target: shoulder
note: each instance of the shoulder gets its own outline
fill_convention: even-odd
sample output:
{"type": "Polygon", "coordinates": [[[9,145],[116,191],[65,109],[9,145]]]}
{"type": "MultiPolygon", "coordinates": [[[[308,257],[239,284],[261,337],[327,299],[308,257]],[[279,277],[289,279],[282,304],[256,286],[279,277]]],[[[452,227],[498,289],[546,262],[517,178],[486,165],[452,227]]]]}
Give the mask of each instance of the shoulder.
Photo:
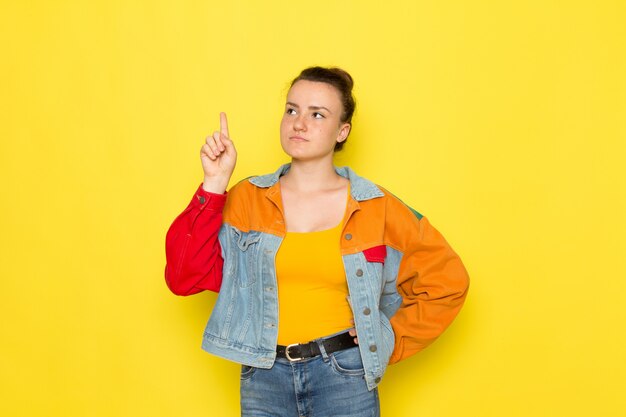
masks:
{"type": "Polygon", "coordinates": [[[251,198],[260,195],[265,195],[266,191],[276,185],[280,177],[289,170],[290,166],[289,164],[283,164],[274,172],[269,174],[250,176],[240,181],[229,190],[229,194],[232,194],[232,199],[251,198]]]}
{"type": "Polygon", "coordinates": [[[250,183],[250,179],[255,177],[249,177],[239,181],[228,190],[228,198],[236,199],[244,197],[249,194],[253,192],[256,187],[250,183]]]}
{"type": "Polygon", "coordinates": [[[250,200],[253,199],[254,187],[247,179],[243,179],[234,185],[228,190],[226,203],[224,213],[226,219],[232,219],[232,217],[239,217],[243,212],[247,211],[250,204],[250,200]]]}
{"type": "MultiPolygon", "coordinates": [[[[366,187],[358,187],[367,189],[365,195],[362,191],[357,196],[353,187],[352,192],[352,196],[363,206],[375,206],[379,207],[383,206],[387,215],[406,217],[413,219],[421,220],[423,215],[386,188],[363,177],[358,177],[361,182],[369,185],[366,187]]],[[[354,180],[350,182],[354,185],[354,180]]]]}
{"type": "Polygon", "coordinates": [[[385,188],[378,185],[378,186],[384,194],[385,202],[388,208],[394,212],[396,212],[400,215],[404,215],[415,218],[420,221],[423,217],[422,214],[385,188]]]}
{"type": "Polygon", "coordinates": [[[421,213],[414,209],[388,190],[366,178],[356,174],[351,168],[347,167],[336,168],[337,172],[350,180],[352,197],[356,200],[364,207],[377,207],[377,211],[383,206],[387,215],[406,217],[409,219],[416,219],[419,221],[423,217],[421,213]]]}
{"type": "Polygon", "coordinates": [[[410,206],[398,197],[386,189],[379,186],[384,195],[381,199],[384,205],[384,239],[386,244],[404,253],[413,252],[423,238],[424,228],[428,226],[428,220],[419,212],[410,206]]]}
{"type": "Polygon", "coordinates": [[[274,192],[274,183],[268,179],[274,174],[253,176],[242,179],[234,185],[228,190],[226,208],[231,213],[233,213],[245,211],[260,204],[266,204],[268,193],[274,192]]]}

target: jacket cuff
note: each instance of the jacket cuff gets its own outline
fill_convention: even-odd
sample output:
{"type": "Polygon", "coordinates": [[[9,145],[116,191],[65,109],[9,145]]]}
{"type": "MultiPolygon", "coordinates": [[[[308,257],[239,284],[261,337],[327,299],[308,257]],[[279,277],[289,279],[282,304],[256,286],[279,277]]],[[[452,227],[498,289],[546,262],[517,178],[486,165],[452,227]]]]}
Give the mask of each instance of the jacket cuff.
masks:
{"type": "Polygon", "coordinates": [[[200,184],[192,200],[191,205],[201,210],[222,211],[226,201],[227,196],[227,192],[221,194],[217,194],[205,191],[202,187],[202,184],[200,184]]]}

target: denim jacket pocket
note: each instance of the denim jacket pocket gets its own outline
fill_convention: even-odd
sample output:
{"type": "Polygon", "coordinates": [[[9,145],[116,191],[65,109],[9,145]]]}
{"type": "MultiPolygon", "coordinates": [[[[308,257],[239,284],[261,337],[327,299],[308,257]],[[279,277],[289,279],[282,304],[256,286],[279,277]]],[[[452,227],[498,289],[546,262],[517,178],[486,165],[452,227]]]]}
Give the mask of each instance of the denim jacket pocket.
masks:
{"type": "Polygon", "coordinates": [[[246,288],[256,284],[256,278],[259,273],[257,270],[260,264],[259,251],[261,239],[261,233],[256,231],[244,232],[234,229],[232,238],[234,242],[234,250],[239,252],[239,256],[236,257],[238,264],[232,266],[237,269],[231,272],[236,275],[236,280],[241,288],[246,288]]]}
{"type": "Polygon", "coordinates": [[[388,318],[382,313],[380,316],[381,325],[381,329],[382,343],[383,348],[380,353],[381,359],[386,365],[390,357],[393,352],[395,345],[395,334],[388,318]]]}
{"type": "Polygon", "coordinates": [[[384,285],[383,280],[383,271],[385,264],[387,249],[385,245],[381,245],[377,246],[374,246],[362,251],[365,262],[364,266],[368,273],[367,274],[371,282],[373,287],[381,287],[381,292],[384,285]]]}
{"type": "Polygon", "coordinates": [[[380,246],[375,246],[364,250],[363,253],[367,261],[368,262],[372,262],[384,264],[386,256],[386,245],[378,245],[380,246]]]}

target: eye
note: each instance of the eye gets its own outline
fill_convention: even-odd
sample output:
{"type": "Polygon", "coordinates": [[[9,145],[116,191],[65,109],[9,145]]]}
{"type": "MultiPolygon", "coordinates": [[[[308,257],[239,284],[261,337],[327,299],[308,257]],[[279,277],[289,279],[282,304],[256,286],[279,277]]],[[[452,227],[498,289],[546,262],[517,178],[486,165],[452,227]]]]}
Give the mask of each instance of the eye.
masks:
{"type": "Polygon", "coordinates": [[[313,115],[314,118],[317,119],[321,119],[325,117],[322,113],[316,112],[314,112],[313,115]]]}
{"type": "Polygon", "coordinates": [[[294,108],[287,108],[285,113],[289,115],[294,115],[296,112],[294,108]]]}

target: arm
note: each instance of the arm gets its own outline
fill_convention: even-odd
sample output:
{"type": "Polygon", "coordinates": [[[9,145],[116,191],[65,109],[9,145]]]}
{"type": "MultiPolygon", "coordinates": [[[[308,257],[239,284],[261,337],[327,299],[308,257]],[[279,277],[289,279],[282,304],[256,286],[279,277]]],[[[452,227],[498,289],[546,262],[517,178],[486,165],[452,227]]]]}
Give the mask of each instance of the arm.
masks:
{"type": "Polygon", "coordinates": [[[175,220],[168,231],[166,238],[166,254],[167,262],[165,270],[166,283],[172,292],[178,295],[191,295],[205,290],[218,291],[221,285],[223,261],[218,236],[222,223],[222,212],[226,199],[225,190],[235,167],[237,154],[229,135],[226,113],[220,113],[220,130],[206,138],[206,142],[202,147],[200,153],[204,174],[204,182],[198,189],[187,208],[175,220]]]}
{"type": "Polygon", "coordinates": [[[397,279],[397,289],[402,298],[402,304],[394,316],[390,320],[396,337],[394,350],[389,363],[395,363],[420,351],[433,342],[451,323],[461,308],[466,297],[469,281],[467,272],[459,257],[435,228],[431,226],[426,217],[413,219],[414,231],[407,242],[397,279]]]}
{"type": "Polygon", "coordinates": [[[165,279],[170,290],[176,295],[191,295],[206,290],[218,292],[221,284],[223,261],[218,235],[222,222],[222,212],[226,199],[226,194],[216,194],[208,192],[199,187],[187,208],[174,220],[166,235],[166,258],[165,279]]]}

